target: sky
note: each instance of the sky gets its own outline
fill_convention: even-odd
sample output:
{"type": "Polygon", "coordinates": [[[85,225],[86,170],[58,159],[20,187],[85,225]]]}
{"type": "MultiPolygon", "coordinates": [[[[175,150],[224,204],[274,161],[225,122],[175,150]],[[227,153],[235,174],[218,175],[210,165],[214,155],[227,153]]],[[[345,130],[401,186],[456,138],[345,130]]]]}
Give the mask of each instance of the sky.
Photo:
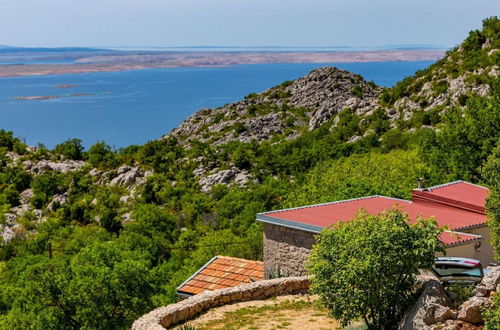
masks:
{"type": "Polygon", "coordinates": [[[495,0],[0,0],[0,45],[40,47],[84,46],[89,47],[124,47],[247,46],[323,47],[330,46],[373,47],[392,45],[432,45],[450,47],[460,43],[469,31],[480,27],[482,19],[493,15],[500,16],[500,0],[495,0]]]}

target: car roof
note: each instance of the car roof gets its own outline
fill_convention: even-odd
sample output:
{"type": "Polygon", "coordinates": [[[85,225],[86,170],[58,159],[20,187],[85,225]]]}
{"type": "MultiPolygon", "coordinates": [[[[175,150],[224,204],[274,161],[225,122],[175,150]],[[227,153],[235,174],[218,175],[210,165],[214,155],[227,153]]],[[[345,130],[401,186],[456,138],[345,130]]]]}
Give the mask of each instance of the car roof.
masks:
{"type": "Polygon", "coordinates": [[[455,265],[460,266],[471,267],[469,268],[475,267],[481,264],[479,260],[467,258],[457,257],[440,257],[435,259],[435,265],[455,265]]]}

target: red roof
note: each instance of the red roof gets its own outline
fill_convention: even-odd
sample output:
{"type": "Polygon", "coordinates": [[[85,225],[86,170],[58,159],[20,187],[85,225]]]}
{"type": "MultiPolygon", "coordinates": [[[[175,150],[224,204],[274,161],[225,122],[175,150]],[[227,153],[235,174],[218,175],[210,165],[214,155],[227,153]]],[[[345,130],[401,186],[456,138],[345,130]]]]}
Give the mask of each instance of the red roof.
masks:
{"type": "Polygon", "coordinates": [[[263,262],[223,256],[217,256],[213,258],[186,281],[177,288],[178,294],[193,295],[198,294],[207,290],[213,290],[236,286],[241,284],[253,282],[264,279],[264,267],[263,262]]]}
{"type": "MultiPolygon", "coordinates": [[[[360,198],[283,210],[261,213],[257,215],[257,220],[307,231],[318,232],[324,227],[341,222],[345,222],[354,218],[360,209],[364,209],[370,214],[377,214],[383,211],[396,207],[407,213],[410,219],[415,220],[420,216],[427,218],[432,216],[436,218],[439,226],[449,226],[453,231],[486,224],[487,219],[486,215],[476,210],[470,210],[462,207],[447,203],[436,202],[431,199],[420,199],[416,201],[411,201],[381,196],[370,196],[360,198]]],[[[461,202],[468,203],[467,194],[474,190],[475,194],[471,200],[478,205],[482,202],[483,208],[488,189],[471,184],[459,182],[428,189],[431,193],[449,198],[460,198],[461,202]]],[[[463,240],[456,241],[446,236],[442,241],[448,244],[454,244],[463,240]]]]}
{"type": "Polygon", "coordinates": [[[476,212],[485,213],[485,203],[489,190],[488,188],[462,181],[457,181],[445,184],[420,190],[418,189],[413,190],[412,195],[412,199],[414,202],[425,201],[431,201],[457,207],[476,212]]]}
{"type": "Polygon", "coordinates": [[[455,232],[449,231],[444,231],[440,236],[440,240],[447,245],[453,245],[478,240],[482,238],[480,235],[476,235],[472,234],[455,232]]]}

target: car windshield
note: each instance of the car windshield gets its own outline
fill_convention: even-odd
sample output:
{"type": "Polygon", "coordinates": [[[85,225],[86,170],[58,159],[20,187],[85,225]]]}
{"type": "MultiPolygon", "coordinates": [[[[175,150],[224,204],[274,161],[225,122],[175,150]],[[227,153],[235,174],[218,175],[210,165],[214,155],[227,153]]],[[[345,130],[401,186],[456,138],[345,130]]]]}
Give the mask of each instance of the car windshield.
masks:
{"type": "Polygon", "coordinates": [[[473,268],[456,266],[457,265],[438,265],[433,267],[434,271],[441,277],[453,276],[456,277],[481,277],[481,269],[479,265],[473,268]]]}

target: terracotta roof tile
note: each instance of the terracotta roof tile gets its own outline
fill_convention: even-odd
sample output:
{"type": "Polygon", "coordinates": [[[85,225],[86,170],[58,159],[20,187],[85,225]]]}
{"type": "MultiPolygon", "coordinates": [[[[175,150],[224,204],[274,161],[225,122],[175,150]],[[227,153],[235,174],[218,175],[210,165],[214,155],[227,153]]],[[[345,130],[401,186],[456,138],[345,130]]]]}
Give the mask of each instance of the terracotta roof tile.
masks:
{"type": "Polygon", "coordinates": [[[256,261],[230,257],[216,256],[189,279],[176,289],[179,293],[190,294],[198,294],[206,290],[214,290],[229,287],[233,287],[242,284],[264,279],[264,267],[262,261],[256,261]]]}

